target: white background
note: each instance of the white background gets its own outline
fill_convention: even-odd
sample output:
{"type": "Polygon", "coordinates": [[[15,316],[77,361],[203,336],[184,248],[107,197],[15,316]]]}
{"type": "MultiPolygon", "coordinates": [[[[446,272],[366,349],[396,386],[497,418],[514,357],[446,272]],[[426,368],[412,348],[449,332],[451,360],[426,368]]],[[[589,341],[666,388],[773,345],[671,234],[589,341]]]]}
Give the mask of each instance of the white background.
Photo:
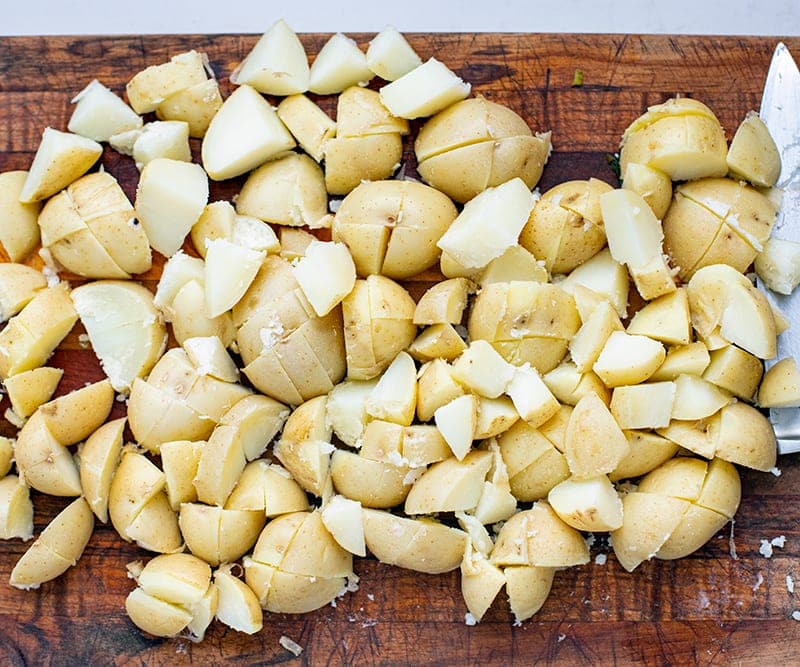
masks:
{"type": "Polygon", "coordinates": [[[282,17],[298,32],[376,32],[388,23],[406,32],[443,31],[673,33],[704,34],[800,35],[800,0],[550,0],[546,3],[535,0],[404,0],[395,3],[378,0],[359,2],[344,0],[294,0],[283,2],[268,0],[121,0],[17,0],[0,0],[0,35],[66,34],[199,33],[262,33],[278,18],[282,17]]]}

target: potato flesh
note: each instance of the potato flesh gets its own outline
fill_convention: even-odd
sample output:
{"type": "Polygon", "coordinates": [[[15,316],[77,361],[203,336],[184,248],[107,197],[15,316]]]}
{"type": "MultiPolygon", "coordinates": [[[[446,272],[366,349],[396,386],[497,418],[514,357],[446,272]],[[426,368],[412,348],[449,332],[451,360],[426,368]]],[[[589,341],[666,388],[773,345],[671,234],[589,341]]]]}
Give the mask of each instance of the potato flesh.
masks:
{"type": "Polygon", "coordinates": [[[12,262],[17,262],[23,260],[31,253],[38,243],[40,234],[37,219],[41,206],[38,202],[24,204],[19,201],[19,197],[27,177],[27,172],[19,170],[0,173],[0,242],[12,262]]]}

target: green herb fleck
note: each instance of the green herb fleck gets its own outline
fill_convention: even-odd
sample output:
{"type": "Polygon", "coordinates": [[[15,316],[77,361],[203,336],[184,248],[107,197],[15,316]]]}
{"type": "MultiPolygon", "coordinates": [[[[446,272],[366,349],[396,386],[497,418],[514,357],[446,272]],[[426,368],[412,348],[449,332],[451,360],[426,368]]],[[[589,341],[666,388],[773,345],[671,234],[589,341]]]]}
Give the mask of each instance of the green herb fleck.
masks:
{"type": "Polygon", "coordinates": [[[576,68],[574,72],[573,80],[571,86],[574,87],[579,87],[583,86],[584,79],[582,69],[576,68]]]}
{"type": "Polygon", "coordinates": [[[606,153],[606,161],[617,177],[619,179],[621,179],[620,162],[618,153],[606,153]]]}

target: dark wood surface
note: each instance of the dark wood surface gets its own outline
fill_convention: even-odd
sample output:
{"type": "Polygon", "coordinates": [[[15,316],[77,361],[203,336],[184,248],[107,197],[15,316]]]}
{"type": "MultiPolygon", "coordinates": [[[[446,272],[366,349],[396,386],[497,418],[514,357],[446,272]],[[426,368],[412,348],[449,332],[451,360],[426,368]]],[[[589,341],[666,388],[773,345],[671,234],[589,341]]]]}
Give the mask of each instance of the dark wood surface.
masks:
{"type": "MultiPolygon", "coordinates": [[[[800,465],[794,456],[780,459],[781,476],[743,471],[744,495],[732,536],[738,558],[733,558],[728,527],[695,555],[677,562],[651,561],[628,575],[609,554],[606,564],[597,564],[593,557],[610,551],[602,539],[593,546],[591,564],[557,573],[552,593],[539,614],[515,628],[502,594],[479,626],[466,627],[457,573],[433,577],[384,566],[370,559],[356,560],[360,589],[331,606],[303,616],[266,615],[264,630],[252,638],[214,623],[202,644],[146,637],[127,620],[122,603],[134,584],[126,575],[125,563],[147,555],[120,540],[110,527],[98,526],[79,564],[35,593],[16,590],[6,584],[12,566],[28,546],[17,541],[0,543],[0,665],[88,665],[275,664],[535,664],[797,664],[800,659],[800,624],[790,617],[800,604],[800,465]],[[760,540],[786,535],[786,544],[768,560],[759,554],[760,540]],[[284,634],[306,649],[298,660],[278,644],[284,634]],[[787,591],[786,575],[798,578],[798,594],[787,591]]],[[[697,97],[713,107],[730,137],[747,110],[756,109],[776,38],[573,35],[415,34],[408,39],[423,58],[436,56],[473,84],[474,92],[515,108],[535,130],[553,130],[554,153],[541,182],[542,190],[564,180],[594,176],[616,183],[605,156],[616,150],[622,130],[648,106],[679,93],[697,97]],[[571,87],[576,68],[583,71],[583,87],[571,87]]],[[[190,48],[206,51],[226,93],[230,89],[227,77],[258,36],[185,36],[0,38],[0,171],[28,168],[44,126],[66,129],[72,96],[94,77],[118,92],[136,71],[190,48]]],[[[77,345],[77,327],[51,361],[67,370],[59,394],[102,376],[93,354],[77,345]]],[[[107,150],[102,161],[133,197],[137,173],[131,161],[107,150]]],[[[36,533],[67,503],[34,493],[36,533]]],[[[213,187],[212,200],[231,196],[241,183],[237,181],[213,187]]],[[[302,35],[310,55],[317,52],[327,35],[302,35]]],[[[784,39],[795,54],[800,54],[800,38],[784,39]]],[[[160,261],[144,279],[152,285],[159,275],[160,261]]],[[[417,293],[432,275],[425,275],[410,287],[417,293]]],[[[363,47],[371,35],[355,35],[363,47]]],[[[332,99],[321,102],[332,113],[332,99]]]]}

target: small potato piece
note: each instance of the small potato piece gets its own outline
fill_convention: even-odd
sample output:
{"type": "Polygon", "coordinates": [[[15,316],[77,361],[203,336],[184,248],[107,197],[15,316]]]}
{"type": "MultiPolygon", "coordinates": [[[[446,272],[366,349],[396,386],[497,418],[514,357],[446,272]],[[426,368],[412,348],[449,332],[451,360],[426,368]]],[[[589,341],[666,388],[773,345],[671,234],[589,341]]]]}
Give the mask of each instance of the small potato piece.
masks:
{"type": "Polygon", "coordinates": [[[652,375],[665,359],[666,353],[661,343],[645,336],[632,335],[619,331],[614,331],[609,337],[592,369],[603,381],[607,386],[612,387],[623,385],[634,385],[644,381],[652,375]]]}
{"type": "Polygon", "coordinates": [[[263,628],[263,614],[258,599],[253,591],[242,581],[231,573],[231,566],[227,565],[217,570],[214,575],[214,583],[219,591],[219,599],[216,614],[216,619],[235,630],[249,634],[255,634],[263,628]]]}
{"type": "Polygon", "coordinates": [[[599,179],[569,181],[560,184],[545,192],[535,205],[520,235],[520,244],[543,262],[548,271],[555,274],[567,273],[588,260],[603,248],[606,243],[603,215],[599,203],[600,196],[613,188],[599,179]]]}
{"type": "Polygon", "coordinates": [[[364,537],[363,523],[361,517],[361,504],[337,494],[327,502],[321,511],[322,521],[326,528],[341,546],[349,552],[362,557],[366,556],[366,549],[364,537]]]}
{"type": "Polygon", "coordinates": [[[416,67],[391,83],[380,88],[381,101],[396,116],[409,119],[432,115],[457,101],[467,97],[471,89],[470,84],[464,82],[443,64],[434,58],[431,58],[423,64],[416,67]]]}
{"type": "Polygon", "coordinates": [[[506,389],[506,393],[512,400],[515,409],[521,418],[533,427],[537,427],[546,422],[559,411],[559,402],[544,382],[536,369],[526,363],[521,366],[514,367],[514,374],[506,389]]]}
{"type": "Polygon", "coordinates": [[[476,394],[489,398],[496,398],[505,392],[509,384],[515,376],[515,367],[510,364],[487,342],[479,339],[472,342],[458,359],[453,363],[451,373],[454,379],[476,394]]]}
{"type": "Polygon", "coordinates": [[[470,539],[461,564],[461,592],[467,607],[475,620],[479,622],[494,600],[499,592],[506,583],[506,579],[502,570],[490,563],[486,557],[474,548],[470,539]]]}
{"type": "Polygon", "coordinates": [[[38,291],[33,298],[16,316],[12,318],[0,334],[0,378],[5,379],[17,373],[36,368],[43,365],[58,345],[72,328],[78,317],[69,295],[69,287],[65,282],[38,291]]]}
{"type": "Polygon", "coordinates": [[[291,150],[295,145],[295,140],[280,120],[272,107],[255,89],[248,85],[242,85],[229,96],[212,120],[204,137],[201,150],[203,166],[212,180],[222,180],[243,174],[286,150],[291,150]]]}
{"type": "Polygon", "coordinates": [[[20,430],[14,448],[17,470],[29,486],[45,493],[58,496],[76,496],[82,493],[79,473],[75,460],[65,446],[58,442],[48,428],[41,412],[36,411],[20,430]]]}
{"type": "Polygon", "coordinates": [[[463,460],[472,446],[477,424],[477,409],[478,401],[476,396],[472,394],[465,394],[454,399],[434,411],[434,420],[437,428],[458,460],[463,460]]]}
{"type": "MultiPolygon", "coordinates": [[[[673,346],[668,350],[664,361],[648,380],[653,381],[667,381],[676,379],[680,374],[687,374],[701,376],[708,367],[710,362],[710,356],[707,348],[703,342],[697,342],[686,345],[673,346]]],[[[760,362],[756,360],[759,366],[760,362]]]]}
{"type": "Polygon", "coordinates": [[[318,316],[325,316],[352,290],[356,279],[356,268],[347,246],[341,243],[312,241],[306,249],[305,255],[293,266],[295,278],[318,316]]]}
{"type": "Polygon", "coordinates": [[[479,440],[494,437],[508,430],[520,417],[512,401],[506,397],[500,397],[496,399],[490,399],[479,397],[478,412],[476,425],[475,438],[479,440]]]}
{"type": "Polygon", "coordinates": [[[564,449],[570,470],[576,479],[585,479],[612,472],[629,451],[629,445],[621,429],[603,401],[595,394],[590,393],[581,398],[570,415],[565,438],[564,449]]]}
{"type": "Polygon", "coordinates": [[[684,288],[679,288],[672,292],[661,296],[648,303],[633,316],[627,328],[629,334],[644,335],[669,345],[688,345],[691,341],[691,324],[688,298],[684,288]]]}
{"type": "Polygon", "coordinates": [[[227,509],[217,506],[210,506],[199,503],[183,503],[180,508],[178,522],[181,533],[191,553],[212,566],[235,561],[250,550],[257,540],[266,520],[264,513],[259,511],[227,509]]]}
{"type": "Polygon", "coordinates": [[[165,349],[167,341],[166,327],[160,314],[155,307],[152,293],[142,285],[128,281],[100,280],[78,287],[72,291],[73,303],[87,331],[90,341],[113,388],[120,392],[128,392],[134,379],[148,374],[165,349]]]}
{"type": "Polygon", "coordinates": [[[550,593],[556,568],[529,566],[504,567],[503,573],[506,580],[506,589],[509,596],[510,606],[516,622],[521,622],[532,616],[540,610],[550,593]]]}
{"type": "Polygon", "coordinates": [[[608,249],[604,249],[583,264],[575,268],[558,286],[573,296],[584,321],[600,298],[604,298],[612,304],[620,318],[626,317],[627,312],[629,289],[628,273],[623,265],[614,260],[608,249]]]}
{"type": "Polygon", "coordinates": [[[162,637],[171,637],[176,636],[189,625],[192,620],[192,614],[181,606],[170,603],[146,593],[140,588],[136,588],[127,596],[125,604],[127,614],[133,623],[142,630],[152,635],[162,637]]]}
{"type": "Polygon", "coordinates": [[[777,293],[787,295],[791,294],[800,282],[800,243],[771,237],[764,243],[763,250],[756,256],[754,264],[756,272],[767,287],[777,293]]]}
{"type": "Polygon", "coordinates": [[[324,146],[325,172],[325,186],[328,193],[334,195],[346,195],[356,188],[362,181],[377,181],[390,178],[400,165],[402,158],[402,139],[399,133],[391,133],[352,137],[335,137],[328,140],[324,146]]]}
{"type": "Polygon", "coordinates": [[[457,210],[449,198],[431,187],[412,181],[378,181],[360,183],[343,200],[334,218],[332,231],[334,240],[343,242],[348,245],[360,276],[377,273],[396,279],[408,278],[430,267],[436,262],[439,253],[436,244],[457,216],[457,210]]]}
{"type": "Polygon", "coordinates": [[[642,197],[632,190],[616,189],[605,193],[600,198],[600,205],[610,252],[614,259],[626,265],[641,296],[647,301],[676,290],[671,270],[667,263],[663,253],[664,234],[660,222],[642,197]]]}
{"type": "Polygon", "coordinates": [[[39,587],[41,583],[52,580],[77,563],[90,539],[94,525],[94,516],[87,502],[81,497],[71,503],[55,517],[26,552],[17,562],[10,575],[9,582],[12,586],[23,589],[34,589],[39,587]]]}
{"type": "Polygon", "coordinates": [[[625,434],[630,447],[629,452],[618,464],[616,468],[608,476],[612,482],[638,477],[649,472],[668,460],[674,457],[678,451],[679,445],[666,438],[655,433],[645,431],[627,430],[625,434]]]}
{"type": "MultiPolygon", "coordinates": [[[[592,368],[612,332],[623,329],[620,318],[609,301],[602,300],[582,323],[581,327],[569,343],[570,354],[578,371],[584,373],[592,368]]],[[[688,311],[687,313],[687,328],[688,326],[688,311]]]]}
{"type": "Polygon", "coordinates": [[[408,352],[418,361],[427,362],[437,359],[452,361],[464,352],[468,347],[453,325],[445,323],[441,323],[426,327],[408,348],[408,352]]]}
{"type": "Polygon", "coordinates": [[[11,261],[18,262],[26,258],[33,250],[39,242],[40,233],[37,219],[41,206],[39,202],[24,204],[19,201],[20,194],[28,175],[26,171],[17,170],[0,173],[0,243],[11,261]]]}
{"type": "Polygon", "coordinates": [[[657,219],[662,220],[672,200],[672,182],[669,176],[662,171],[640,164],[629,162],[622,177],[622,187],[637,193],[647,202],[657,219]]]}
{"type": "Polygon", "coordinates": [[[165,158],[158,158],[148,163],[142,171],[137,189],[135,206],[138,217],[145,230],[151,246],[166,257],[170,257],[179,250],[186,236],[200,216],[208,200],[209,193],[207,176],[199,165],[165,158]]]}
{"type": "Polygon", "coordinates": [[[727,264],[716,264],[701,268],[692,277],[687,286],[687,292],[693,326],[699,335],[710,335],[719,325],[719,335],[725,340],[762,359],[774,358],[776,351],[776,329],[773,314],[765,295],[753,286],[747,278],[727,264]]]}
{"type": "Polygon", "coordinates": [[[312,157],[318,163],[323,160],[325,143],[336,135],[336,123],[317,105],[306,96],[302,94],[293,94],[281,101],[276,110],[278,116],[295,138],[302,149],[312,157]]]}
{"type": "Polygon", "coordinates": [[[114,400],[114,392],[109,380],[103,380],[80,388],[42,405],[38,410],[46,427],[57,441],[66,446],[74,444],[85,439],[104,423],[111,411],[114,400]]]}
{"type": "Polygon", "coordinates": [[[369,381],[346,380],[337,384],[328,395],[326,418],[326,423],[343,443],[356,448],[369,418],[366,411],[365,402],[378,380],[377,378],[369,381]]]}
{"type": "Polygon", "coordinates": [[[212,119],[223,103],[218,82],[213,78],[195,84],[171,95],[158,105],[156,109],[156,115],[159,120],[166,121],[181,121],[187,123],[190,137],[203,139],[212,119]]]}
{"type": "Polygon", "coordinates": [[[306,92],[309,84],[309,67],[305,50],[301,42],[295,33],[284,20],[280,18],[261,37],[246,57],[231,74],[231,82],[237,85],[249,85],[259,92],[275,95],[287,95],[306,92]]]}
{"type": "Polygon", "coordinates": [[[80,477],[83,494],[97,518],[105,524],[108,520],[108,504],[110,488],[113,476],[120,460],[123,442],[123,432],[125,427],[126,419],[120,418],[104,424],[90,435],[80,449],[80,477]]]}
{"type": "Polygon", "coordinates": [[[0,480],[0,539],[6,540],[18,538],[27,541],[33,537],[33,508],[28,487],[17,475],[5,475],[0,480]]]}
{"type": "Polygon", "coordinates": [[[402,34],[395,27],[387,26],[370,41],[366,54],[367,65],[371,71],[381,78],[387,81],[394,81],[422,64],[421,60],[402,34]]]}
{"type": "Polygon", "coordinates": [[[383,374],[366,399],[364,404],[367,414],[373,418],[392,422],[407,426],[412,425],[417,399],[416,367],[413,360],[409,354],[401,351],[383,374]]]}
{"type": "Polygon", "coordinates": [[[354,41],[341,33],[335,33],[321,48],[310,68],[309,83],[308,87],[311,92],[323,95],[338,93],[353,85],[366,85],[373,77],[373,72],[368,68],[365,55],[354,41]]]}
{"type": "MultiPolygon", "coordinates": [[[[478,276],[478,281],[481,286],[496,282],[527,281],[548,282],[548,272],[543,263],[536,259],[534,255],[520,245],[514,245],[509,248],[501,255],[490,262],[478,276]]],[[[441,269],[445,274],[444,267],[441,269]]]]}
{"type": "Polygon", "coordinates": [[[761,383],[758,394],[758,406],[771,408],[794,407],[800,407],[800,371],[795,360],[791,356],[777,362],[767,370],[761,383]]]}
{"type": "Polygon", "coordinates": [[[135,112],[119,97],[96,79],[94,79],[70,101],[76,105],[68,123],[69,131],[99,142],[108,141],[111,136],[124,131],[142,127],[142,118],[135,112]]]}
{"type": "Polygon", "coordinates": [[[773,187],[776,183],[781,171],[781,159],[779,151],[767,127],[757,114],[750,110],[738,128],[731,142],[727,155],[727,166],[735,177],[742,178],[757,186],[768,187],[773,187]]]}
{"type": "Polygon", "coordinates": [[[538,501],[530,509],[519,512],[506,521],[498,534],[494,549],[491,554],[491,562],[498,566],[517,565],[530,565],[542,567],[562,567],[584,564],[589,561],[589,550],[580,533],[562,521],[546,501],[538,501]]]}
{"type": "Polygon", "coordinates": [[[699,377],[690,375],[680,375],[675,381],[675,399],[672,408],[672,418],[680,420],[694,420],[707,418],[714,414],[726,405],[733,401],[732,396],[727,392],[719,388],[715,385],[699,377]]]}
{"type": "Polygon", "coordinates": [[[44,131],[38,148],[19,195],[19,202],[27,204],[45,199],[60,191],[88,171],[102,153],[102,146],[93,140],[74,134],[63,132],[47,127],[44,131]]]}
{"type": "Polygon", "coordinates": [[[122,455],[111,482],[108,500],[108,512],[113,526],[123,539],[130,542],[129,529],[148,502],[157,496],[164,488],[166,479],[163,472],[144,455],[132,450],[125,450],[122,455]]]}
{"type": "Polygon", "coordinates": [[[292,152],[286,152],[269,160],[249,175],[236,200],[236,210],[238,214],[255,217],[266,222],[294,226],[307,225],[311,229],[329,226],[325,180],[321,168],[308,156],[292,152]]]}
{"type": "Polygon", "coordinates": [[[390,462],[373,460],[345,450],[336,450],[331,457],[330,476],[336,491],[345,497],[359,502],[363,507],[386,509],[396,506],[404,501],[410,489],[410,483],[405,481],[409,470],[407,465],[390,462]]]}
{"type": "Polygon", "coordinates": [[[465,393],[464,388],[452,377],[452,368],[445,360],[437,358],[426,364],[420,370],[418,380],[417,403],[417,418],[422,422],[428,422],[433,418],[435,410],[465,393]]]}
{"type": "Polygon", "coordinates": [[[415,303],[406,290],[391,279],[378,275],[371,275],[364,280],[357,280],[353,289],[342,301],[342,311],[344,322],[344,339],[346,352],[348,378],[356,380],[367,380],[377,376],[386,369],[398,353],[410,345],[416,334],[416,327],[412,321],[415,303]]]}
{"type": "Polygon", "coordinates": [[[154,111],[160,103],[172,95],[192,86],[205,81],[208,77],[206,69],[207,61],[206,55],[193,50],[173,56],[168,63],[150,66],[136,74],[126,85],[126,91],[130,104],[136,113],[142,114],[154,111]]]}
{"type": "Polygon", "coordinates": [[[441,323],[460,324],[467,304],[467,299],[472,284],[466,278],[453,278],[436,283],[425,292],[417,303],[413,320],[414,324],[421,325],[427,325],[441,323]]]}
{"type": "Polygon", "coordinates": [[[384,511],[364,508],[362,512],[366,545],[370,552],[381,562],[431,574],[438,574],[458,568],[461,562],[468,538],[466,533],[432,520],[421,520],[399,517],[384,511]]]}
{"type": "Polygon", "coordinates": [[[462,211],[438,241],[437,246],[457,260],[463,266],[476,269],[485,267],[491,260],[501,255],[508,248],[515,245],[533,207],[534,200],[530,190],[521,178],[516,177],[500,185],[486,189],[467,203],[462,211]],[[478,245],[474,243],[474,238],[480,238],[484,241],[478,245]]]}
{"type": "Polygon", "coordinates": [[[172,510],[177,512],[182,504],[197,501],[197,494],[193,484],[202,451],[205,441],[194,441],[181,440],[162,443],[159,450],[164,475],[167,494],[172,510]]]}
{"type": "Polygon", "coordinates": [[[414,483],[406,499],[404,511],[407,515],[430,514],[441,512],[474,510],[477,506],[484,488],[484,482],[492,462],[491,452],[475,450],[469,453],[461,461],[454,457],[434,464],[424,472],[420,478],[414,483]]]}
{"type": "Polygon", "coordinates": [[[4,436],[0,436],[0,478],[8,475],[14,462],[14,447],[15,441],[4,436]]]}
{"type": "Polygon", "coordinates": [[[644,384],[628,386],[619,386],[614,389],[609,407],[612,415],[622,429],[635,429],[662,428],[668,425],[675,412],[674,405],[677,399],[676,383],[670,382],[653,382],[644,384]]]}
{"type": "Polygon", "coordinates": [[[222,315],[236,305],[252,283],[263,261],[264,253],[241,246],[224,239],[217,239],[206,243],[206,255],[204,273],[205,315],[212,320],[222,315]]]}
{"type": "Polygon", "coordinates": [[[39,290],[47,287],[47,280],[43,273],[24,264],[8,262],[0,264],[0,321],[4,322],[20,312],[34,297],[39,290]]]}
{"type": "Polygon", "coordinates": [[[124,278],[150,270],[152,261],[145,228],[135,220],[136,214],[125,193],[114,177],[106,172],[95,172],[81,177],[48,201],[42,210],[38,221],[42,231],[42,243],[66,269],[83,276],[95,278],[124,278]]]}
{"type": "Polygon", "coordinates": [[[261,510],[269,517],[293,512],[304,511],[309,508],[307,496],[300,486],[283,467],[263,459],[259,459],[248,463],[226,503],[226,509],[252,510],[261,510]]]}
{"type": "Polygon", "coordinates": [[[199,603],[206,593],[211,582],[211,571],[209,565],[197,557],[184,553],[157,555],[147,563],[137,577],[138,586],[148,594],[159,598],[174,604],[190,606],[199,603]]]}
{"type": "Polygon", "coordinates": [[[187,122],[175,120],[168,121],[154,121],[146,124],[133,144],[132,155],[137,166],[140,170],[149,162],[158,158],[167,158],[187,162],[191,162],[191,152],[189,144],[189,127],[187,122]]]}
{"type": "Polygon", "coordinates": [[[48,367],[41,367],[17,374],[6,379],[4,385],[12,406],[14,413],[21,418],[25,419],[31,416],[38,407],[50,399],[63,375],[63,369],[48,367]]]}
{"type": "Polygon", "coordinates": [[[564,522],[576,529],[590,532],[614,530],[622,525],[622,503],[618,494],[606,476],[581,480],[565,480],[549,491],[548,501],[553,509],[564,522]]]}
{"type": "Polygon", "coordinates": [[[615,554],[620,563],[630,573],[643,562],[652,558],[664,544],[678,527],[684,516],[692,506],[691,502],[678,498],[647,493],[627,493],[622,499],[623,511],[623,525],[611,533],[612,542],[615,554]]]}
{"type": "Polygon", "coordinates": [[[762,378],[763,370],[763,363],[757,357],[734,345],[725,345],[727,346],[712,351],[708,356],[709,360],[702,372],[702,378],[717,385],[721,388],[744,400],[752,402],[762,378]]]}
{"type": "Polygon", "coordinates": [[[632,123],[623,134],[620,155],[620,165],[623,175],[629,162],[641,164],[660,170],[668,174],[672,180],[690,180],[705,177],[724,176],[728,169],[726,161],[727,147],[724,131],[715,115],[707,106],[696,100],[685,98],[673,98],[662,104],[650,107],[646,113],[632,123]]]}
{"type": "Polygon", "coordinates": [[[775,434],[769,420],[757,409],[743,402],[735,402],[722,408],[720,415],[719,430],[717,435],[715,455],[726,461],[765,472],[775,467],[777,454],[775,434]]]}

